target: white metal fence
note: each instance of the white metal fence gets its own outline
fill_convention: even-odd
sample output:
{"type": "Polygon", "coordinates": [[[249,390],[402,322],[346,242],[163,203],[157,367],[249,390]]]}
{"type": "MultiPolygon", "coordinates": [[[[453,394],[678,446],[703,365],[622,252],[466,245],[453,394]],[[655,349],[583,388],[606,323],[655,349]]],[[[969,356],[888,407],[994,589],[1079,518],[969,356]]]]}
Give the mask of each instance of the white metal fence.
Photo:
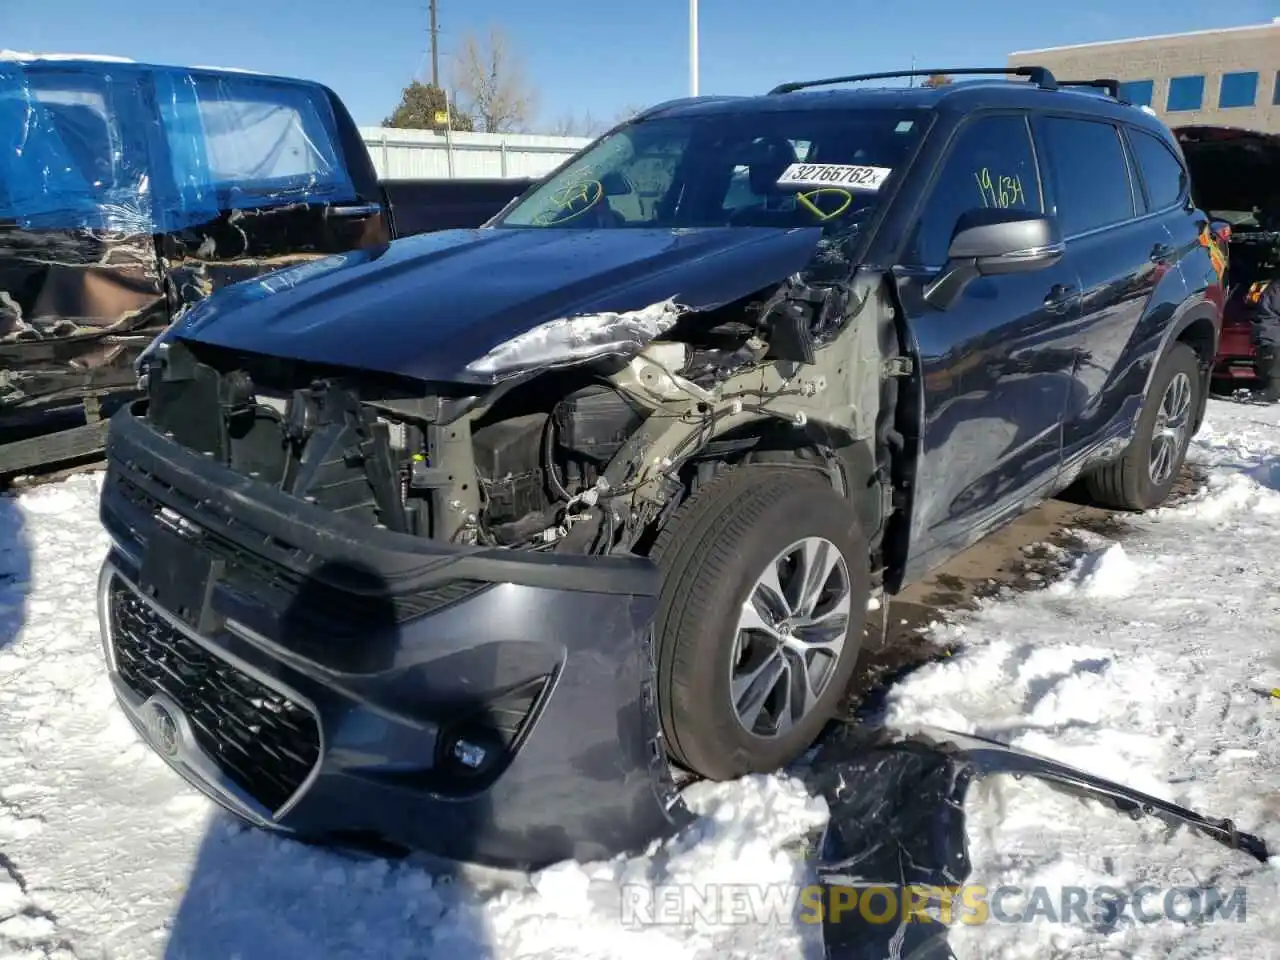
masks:
{"type": "Polygon", "coordinates": [[[414,179],[483,177],[488,178],[540,177],[559,165],[566,158],[590,142],[589,138],[565,137],[519,134],[454,133],[440,134],[423,130],[361,126],[360,132],[368,148],[380,179],[414,179]]]}

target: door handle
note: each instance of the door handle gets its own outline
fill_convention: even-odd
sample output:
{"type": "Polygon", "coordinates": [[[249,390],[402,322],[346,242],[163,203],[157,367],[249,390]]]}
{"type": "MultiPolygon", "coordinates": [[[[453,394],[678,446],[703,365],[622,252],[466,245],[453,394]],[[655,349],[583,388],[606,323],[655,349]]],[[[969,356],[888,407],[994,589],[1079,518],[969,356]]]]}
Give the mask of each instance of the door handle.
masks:
{"type": "Polygon", "coordinates": [[[1075,285],[1061,284],[1055,284],[1048,292],[1044,301],[1045,308],[1051,312],[1065,312],[1071,302],[1079,296],[1079,290],[1075,285]]]}
{"type": "Polygon", "coordinates": [[[1150,254],[1150,260],[1154,263],[1164,263],[1173,256],[1174,251],[1172,247],[1166,244],[1161,243],[1157,243],[1153,248],[1150,254]]]}
{"type": "Polygon", "coordinates": [[[366,203],[368,204],[331,206],[327,208],[328,216],[332,217],[351,218],[374,215],[382,212],[382,205],[377,203],[366,203]]]}

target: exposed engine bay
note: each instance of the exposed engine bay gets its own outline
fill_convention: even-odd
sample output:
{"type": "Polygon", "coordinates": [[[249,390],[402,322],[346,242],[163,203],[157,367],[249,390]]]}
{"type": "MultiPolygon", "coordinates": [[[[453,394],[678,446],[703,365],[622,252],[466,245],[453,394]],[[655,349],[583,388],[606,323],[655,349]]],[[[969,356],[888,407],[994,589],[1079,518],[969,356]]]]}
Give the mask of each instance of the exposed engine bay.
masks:
{"type": "MultiPolygon", "coordinates": [[[[873,476],[877,466],[859,460],[881,445],[866,441],[892,428],[876,419],[882,407],[881,358],[898,353],[892,325],[873,320],[893,317],[885,289],[872,280],[851,286],[811,288],[790,280],[716,309],[692,311],[669,302],[645,309],[645,336],[631,334],[628,350],[555,364],[535,363],[486,389],[466,384],[432,384],[238,351],[178,337],[161,345],[147,374],[147,418],[155,429],[195,452],[357,523],[446,542],[482,546],[597,553],[634,550],[667,512],[726,463],[770,458],[827,473],[839,489],[850,475],[873,476]]],[[[880,528],[882,497],[878,487],[863,498],[869,534],[880,528]]]]}

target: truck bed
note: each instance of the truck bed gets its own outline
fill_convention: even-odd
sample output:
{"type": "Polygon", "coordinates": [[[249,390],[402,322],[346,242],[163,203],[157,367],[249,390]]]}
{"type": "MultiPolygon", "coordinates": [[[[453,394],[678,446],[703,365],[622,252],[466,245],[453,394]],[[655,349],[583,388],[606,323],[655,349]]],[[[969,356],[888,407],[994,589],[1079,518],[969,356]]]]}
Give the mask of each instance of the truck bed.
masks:
{"type": "Polygon", "coordinates": [[[393,228],[396,236],[404,236],[437,230],[475,227],[481,225],[497,213],[511,200],[526,190],[534,181],[526,178],[490,179],[382,180],[381,184],[392,212],[393,228]]]}

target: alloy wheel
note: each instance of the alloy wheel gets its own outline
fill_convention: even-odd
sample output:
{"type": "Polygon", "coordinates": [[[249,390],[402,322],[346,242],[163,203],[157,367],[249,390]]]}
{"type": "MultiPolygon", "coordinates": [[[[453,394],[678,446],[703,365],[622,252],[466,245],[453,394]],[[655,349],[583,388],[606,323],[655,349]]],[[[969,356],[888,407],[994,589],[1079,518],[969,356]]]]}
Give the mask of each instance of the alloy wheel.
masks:
{"type": "Polygon", "coordinates": [[[822,537],[810,537],[797,541],[778,554],[760,574],[742,606],[737,624],[729,681],[734,711],[740,725],[753,735],[768,738],[781,736],[813,711],[828,686],[843,652],[850,620],[851,591],[848,565],[837,546],[822,537]]]}

